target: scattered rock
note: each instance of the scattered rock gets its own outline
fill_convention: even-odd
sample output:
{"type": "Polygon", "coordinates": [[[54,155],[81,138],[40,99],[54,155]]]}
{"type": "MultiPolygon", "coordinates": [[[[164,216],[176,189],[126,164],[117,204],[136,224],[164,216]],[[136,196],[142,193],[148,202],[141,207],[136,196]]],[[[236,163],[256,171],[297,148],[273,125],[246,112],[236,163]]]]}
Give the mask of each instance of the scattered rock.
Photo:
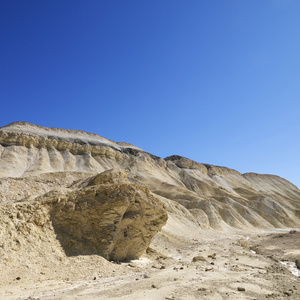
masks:
{"type": "Polygon", "coordinates": [[[208,255],[208,258],[216,259],[216,253],[212,253],[214,254],[208,255]]]}
{"type": "Polygon", "coordinates": [[[292,291],[285,291],[282,293],[288,296],[291,296],[292,295],[292,291]]]}
{"type": "Polygon", "coordinates": [[[194,262],[203,261],[207,261],[205,257],[201,256],[197,256],[193,257],[192,261],[194,262]]]}
{"type": "Polygon", "coordinates": [[[238,286],[237,291],[245,291],[245,288],[243,287],[239,287],[238,286]]]}
{"type": "Polygon", "coordinates": [[[300,270],[300,258],[298,259],[296,259],[295,262],[296,265],[299,270],[300,270]]]}
{"type": "Polygon", "coordinates": [[[206,267],[208,268],[205,268],[205,272],[213,270],[214,269],[210,267],[206,267]]]}

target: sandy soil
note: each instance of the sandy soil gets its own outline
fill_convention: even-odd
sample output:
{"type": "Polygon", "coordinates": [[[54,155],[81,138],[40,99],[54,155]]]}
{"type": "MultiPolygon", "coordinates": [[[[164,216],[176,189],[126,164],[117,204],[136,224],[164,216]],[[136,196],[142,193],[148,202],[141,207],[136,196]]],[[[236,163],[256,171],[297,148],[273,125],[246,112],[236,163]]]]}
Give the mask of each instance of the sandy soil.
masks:
{"type": "Polygon", "coordinates": [[[60,280],[47,281],[42,279],[36,282],[22,282],[22,278],[13,280],[10,285],[0,287],[0,299],[159,299],[172,300],[189,299],[300,299],[300,278],[295,277],[279,260],[293,260],[300,255],[300,232],[290,233],[290,229],[286,230],[262,231],[249,233],[235,232],[226,233],[210,230],[203,231],[199,237],[194,239],[189,243],[182,245],[182,241],[166,240],[161,233],[153,239],[151,247],[143,257],[138,260],[119,264],[111,262],[107,264],[108,272],[97,270],[97,265],[92,266],[91,271],[84,279],[76,281],[60,280]],[[193,257],[198,257],[198,261],[193,261],[193,257]],[[250,249],[256,249],[256,253],[250,249]]]}

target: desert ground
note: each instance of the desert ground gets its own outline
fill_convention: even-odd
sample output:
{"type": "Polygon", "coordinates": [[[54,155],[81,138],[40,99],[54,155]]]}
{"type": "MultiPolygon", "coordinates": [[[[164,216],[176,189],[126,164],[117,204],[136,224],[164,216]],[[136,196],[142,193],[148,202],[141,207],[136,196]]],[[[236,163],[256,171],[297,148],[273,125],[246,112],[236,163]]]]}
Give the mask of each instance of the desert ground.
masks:
{"type": "MultiPolygon", "coordinates": [[[[94,264],[89,268],[82,268],[84,274],[79,270],[80,266],[72,272],[80,272],[80,279],[74,280],[74,274],[70,274],[71,270],[66,270],[65,277],[71,277],[63,280],[44,280],[48,272],[59,272],[54,269],[45,269],[40,275],[40,279],[33,281],[28,278],[23,283],[23,278],[27,275],[20,273],[19,278],[12,278],[10,283],[0,288],[0,298],[9,300],[16,299],[166,299],[254,299],[300,299],[300,278],[292,273],[281,261],[295,262],[300,255],[300,231],[293,229],[280,229],[271,231],[243,232],[220,232],[213,230],[204,230],[199,236],[188,239],[167,236],[162,232],[156,236],[145,254],[140,259],[121,263],[109,262],[95,258],[94,264]]],[[[81,257],[82,264],[85,264],[85,257],[81,257]]]]}

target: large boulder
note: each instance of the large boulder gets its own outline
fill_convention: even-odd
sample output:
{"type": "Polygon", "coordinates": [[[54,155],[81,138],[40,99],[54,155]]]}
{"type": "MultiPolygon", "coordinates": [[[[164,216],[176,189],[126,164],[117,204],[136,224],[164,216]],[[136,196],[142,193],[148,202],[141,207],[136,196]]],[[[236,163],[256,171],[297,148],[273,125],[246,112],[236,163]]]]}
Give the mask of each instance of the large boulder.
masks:
{"type": "MultiPolygon", "coordinates": [[[[59,240],[67,256],[99,254],[109,260],[123,261],[133,259],[140,257],[149,245],[153,236],[166,224],[167,218],[167,212],[163,204],[156,198],[152,195],[148,189],[139,185],[123,182],[115,183],[98,184],[90,186],[59,196],[47,198],[44,203],[50,205],[50,214],[53,226],[59,240]]],[[[93,184],[98,183],[98,180],[93,180],[93,184]]]]}

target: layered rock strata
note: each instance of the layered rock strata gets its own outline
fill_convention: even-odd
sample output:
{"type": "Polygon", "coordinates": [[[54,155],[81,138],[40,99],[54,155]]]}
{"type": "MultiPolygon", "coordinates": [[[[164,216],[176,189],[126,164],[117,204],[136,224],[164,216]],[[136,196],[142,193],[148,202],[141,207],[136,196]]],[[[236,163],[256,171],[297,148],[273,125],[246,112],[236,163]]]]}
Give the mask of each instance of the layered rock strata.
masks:
{"type": "Polygon", "coordinates": [[[163,159],[148,153],[135,146],[124,143],[117,143],[94,134],[78,131],[42,127],[22,122],[19,122],[0,128],[0,187],[0,195],[3,203],[16,200],[25,200],[51,190],[57,186],[61,188],[71,187],[76,188],[82,188],[85,184],[79,181],[72,183],[71,178],[86,178],[111,169],[120,169],[128,172],[128,182],[147,188],[166,205],[169,211],[169,217],[180,215],[183,210],[186,217],[200,229],[211,228],[220,230],[266,228],[300,227],[300,192],[298,188],[286,180],[277,176],[251,173],[243,174],[228,168],[199,163],[180,156],[171,156],[163,159]],[[54,174],[58,174],[61,179],[54,184],[51,178],[55,178],[54,174]],[[179,205],[174,212],[173,205],[175,201],[179,205]],[[19,193],[13,193],[14,189],[19,193]]]}

